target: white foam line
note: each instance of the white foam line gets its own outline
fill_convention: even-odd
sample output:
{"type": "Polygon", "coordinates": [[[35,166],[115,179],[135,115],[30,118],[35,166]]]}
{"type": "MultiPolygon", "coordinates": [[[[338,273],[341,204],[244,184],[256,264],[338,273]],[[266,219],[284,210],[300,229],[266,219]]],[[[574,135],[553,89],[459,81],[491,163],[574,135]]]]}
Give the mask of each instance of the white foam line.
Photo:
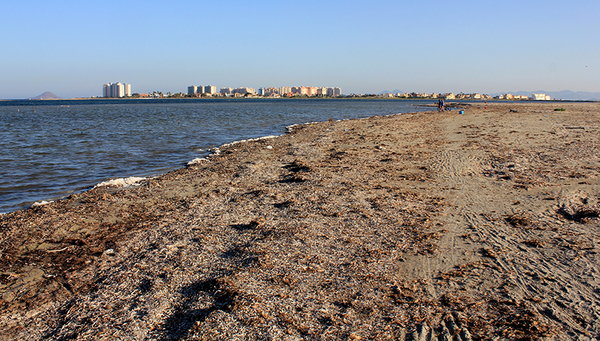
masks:
{"type": "Polygon", "coordinates": [[[224,144],[220,147],[222,148],[231,146],[237,144],[247,142],[257,141],[271,139],[281,136],[282,135],[268,135],[270,136],[265,136],[261,137],[248,139],[244,140],[234,141],[230,143],[224,144]]]}
{"type": "Polygon", "coordinates": [[[94,188],[110,186],[121,187],[127,187],[131,186],[136,185],[141,181],[146,179],[147,178],[139,177],[130,177],[126,178],[122,178],[114,179],[108,181],[102,182],[94,186],[94,188]]]}
{"type": "Polygon", "coordinates": [[[208,161],[210,161],[206,158],[197,158],[187,162],[187,164],[185,165],[189,166],[197,164],[208,161]]]}
{"type": "Polygon", "coordinates": [[[292,132],[294,128],[301,126],[317,124],[320,123],[325,122],[327,121],[318,122],[314,121],[316,122],[307,122],[298,124],[294,124],[287,126],[286,127],[286,128],[288,132],[292,132]]]}
{"type": "Polygon", "coordinates": [[[45,205],[55,202],[53,201],[49,201],[41,200],[43,201],[33,203],[31,206],[32,207],[36,207],[45,205]]]}

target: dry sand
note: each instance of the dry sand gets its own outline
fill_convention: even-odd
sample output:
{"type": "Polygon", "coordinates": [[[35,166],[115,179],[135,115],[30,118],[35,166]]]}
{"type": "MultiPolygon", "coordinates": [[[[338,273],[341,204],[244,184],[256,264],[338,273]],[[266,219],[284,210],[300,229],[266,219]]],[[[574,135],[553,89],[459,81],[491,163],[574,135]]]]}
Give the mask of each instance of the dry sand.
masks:
{"type": "Polygon", "coordinates": [[[93,340],[161,339],[386,340],[569,339],[600,339],[600,220],[600,103],[530,103],[480,104],[459,111],[408,114],[297,126],[286,136],[229,145],[208,160],[125,189],[105,186],[56,202],[0,216],[0,339],[93,340]]]}

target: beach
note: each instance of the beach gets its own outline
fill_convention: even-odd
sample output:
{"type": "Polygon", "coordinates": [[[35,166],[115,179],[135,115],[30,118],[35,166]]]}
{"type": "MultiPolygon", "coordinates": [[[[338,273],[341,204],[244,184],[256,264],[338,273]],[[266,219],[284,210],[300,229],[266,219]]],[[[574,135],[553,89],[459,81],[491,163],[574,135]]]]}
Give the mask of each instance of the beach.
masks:
{"type": "Polygon", "coordinates": [[[600,103],[517,102],[468,104],[459,111],[413,113],[296,125],[286,135],[225,145],[209,157],[172,172],[125,187],[103,186],[60,200],[0,216],[0,337],[4,339],[97,339],[348,340],[373,339],[381,340],[576,339],[600,339],[600,229],[600,103]]]}

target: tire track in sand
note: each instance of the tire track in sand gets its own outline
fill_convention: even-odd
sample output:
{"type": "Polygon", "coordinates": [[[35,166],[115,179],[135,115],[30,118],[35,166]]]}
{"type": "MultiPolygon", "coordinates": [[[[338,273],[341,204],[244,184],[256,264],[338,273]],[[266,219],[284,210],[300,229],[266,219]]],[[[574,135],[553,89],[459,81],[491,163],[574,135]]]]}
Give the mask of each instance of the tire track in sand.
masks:
{"type": "MultiPolygon", "coordinates": [[[[490,141],[479,136],[475,145],[466,142],[478,137],[472,123],[468,128],[460,122],[444,122],[445,133],[442,148],[431,162],[431,169],[435,176],[438,194],[446,199],[448,204],[442,218],[447,232],[439,242],[440,254],[413,260],[412,266],[421,267],[421,271],[412,271],[417,278],[426,278],[434,282],[439,274],[447,273],[454,268],[483,261],[492,264],[484,270],[485,276],[472,276],[461,281],[467,289],[479,288],[472,295],[494,294],[503,299],[521,302],[541,321],[560,329],[568,335],[587,335],[599,338],[600,329],[596,323],[600,318],[598,269],[596,251],[584,251],[596,249],[593,240],[598,240],[598,232],[572,222],[564,222],[557,218],[557,211],[560,204],[558,199],[570,195],[564,186],[549,186],[532,190],[517,188],[514,181],[485,176],[483,170],[491,166],[491,157],[486,150],[495,150],[490,141]],[[511,222],[509,218],[521,215],[526,217],[525,227],[511,222]],[[582,249],[575,240],[584,244],[591,239],[591,244],[582,249]],[[594,235],[588,239],[578,236],[590,234],[594,235]],[[547,198],[557,198],[556,202],[547,198]]],[[[438,297],[443,295],[444,286],[436,285],[438,292],[431,290],[438,297]]]]}

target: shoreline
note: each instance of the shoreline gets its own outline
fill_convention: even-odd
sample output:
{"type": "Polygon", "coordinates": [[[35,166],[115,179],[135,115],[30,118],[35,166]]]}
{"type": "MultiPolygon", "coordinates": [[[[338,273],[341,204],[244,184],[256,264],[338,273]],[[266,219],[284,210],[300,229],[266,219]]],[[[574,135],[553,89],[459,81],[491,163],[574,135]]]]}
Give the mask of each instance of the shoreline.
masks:
{"type": "MultiPolygon", "coordinates": [[[[244,129],[238,123],[238,130],[229,132],[231,136],[225,136],[225,132],[212,136],[202,136],[197,139],[193,137],[195,133],[203,134],[202,130],[197,132],[187,123],[184,139],[178,140],[178,147],[169,154],[164,154],[158,159],[153,156],[157,149],[162,153],[161,148],[151,148],[152,142],[142,145],[142,160],[136,160],[137,149],[128,149],[125,156],[128,160],[120,160],[112,167],[110,162],[105,162],[108,158],[98,159],[98,163],[89,156],[94,152],[107,152],[111,155],[120,148],[93,150],[99,148],[89,148],[82,159],[74,157],[73,160],[82,164],[94,162],[98,171],[85,168],[58,169],[63,177],[53,176],[49,180],[39,171],[43,164],[23,164],[10,157],[18,152],[6,154],[11,166],[3,172],[6,179],[2,197],[2,213],[28,208],[31,204],[44,200],[56,200],[77,192],[87,190],[100,182],[110,179],[131,176],[155,176],[184,165],[195,158],[205,157],[208,152],[197,152],[197,148],[187,150],[187,146],[199,145],[205,150],[232,141],[266,135],[281,134],[285,133],[284,126],[293,123],[324,120],[330,117],[320,117],[324,107],[341,106],[345,109],[334,119],[360,115],[360,108],[368,109],[364,115],[376,112],[377,107],[384,107],[384,112],[395,107],[402,111],[415,111],[414,102],[384,102],[380,105],[372,101],[366,102],[347,101],[343,103],[328,101],[301,101],[287,102],[260,102],[262,107],[274,106],[289,114],[299,108],[298,117],[285,119],[286,115],[274,117],[273,126],[269,125],[270,119],[258,120],[257,125],[251,129],[244,129]],[[26,182],[28,186],[21,197],[15,182],[20,180],[13,175],[18,173],[9,169],[23,171],[22,179],[36,179],[26,182]],[[322,109],[311,115],[313,104],[322,109]],[[42,192],[35,192],[34,187],[44,188],[42,192]],[[141,167],[130,167],[138,162],[141,167]],[[150,166],[156,162],[158,168],[150,166]],[[281,122],[275,120],[280,118],[281,122]]],[[[90,141],[91,144],[101,146],[106,141],[94,134],[91,123],[78,123],[80,135],[69,135],[69,139],[79,139],[76,143],[90,141]]],[[[259,103],[253,101],[221,102],[195,102],[191,106],[199,105],[204,111],[204,105],[213,106],[209,103],[220,103],[217,109],[222,111],[231,109],[238,113],[240,106],[259,103]]],[[[187,104],[176,104],[170,101],[176,106],[183,105],[183,112],[189,119],[201,121],[187,104]]],[[[72,105],[68,115],[82,114],[88,110],[87,106],[78,106],[72,105]]],[[[43,150],[43,161],[52,162],[54,154],[52,150],[43,150]]],[[[60,110],[58,105],[45,107],[44,112],[52,115],[60,110]]],[[[17,107],[4,107],[3,112],[11,119],[13,110],[17,112],[17,107]]],[[[110,105],[106,106],[98,105],[99,110],[107,114],[112,113],[110,105]]],[[[38,116],[29,108],[19,110],[33,117],[38,116]]],[[[34,145],[27,145],[27,149],[32,149],[28,155],[39,152],[34,145]]],[[[123,104],[117,111],[128,111],[128,106],[123,104]]],[[[120,141],[113,141],[111,136],[105,136],[112,144],[120,141]]],[[[67,140],[57,139],[57,147],[67,140]]],[[[141,138],[136,141],[129,139],[135,144],[145,139],[141,138]]],[[[154,112],[151,105],[143,106],[154,112]]],[[[169,139],[164,135],[158,135],[162,139],[169,139]]],[[[169,130],[174,125],[168,125],[169,130]]],[[[23,153],[28,153],[23,147],[23,153]]]]}
{"type": "MultiPolygon", "coordinates": [[[[60,196],[45,198],[32,202],[29,206],[12,211],[0,212],[1,215],[23,210],[31,209],[33,207],[43,205],[56,201],[66,199],[72,195],[83,193],[101,186],[113,185],[119,187],[128,187],[134,185],[143,180],[159,177],[165,175],[166,173],[162,173],[151,176],[143,177],[134,175],[123,177],[109,177],[95,184],[74,192],[72,194],[60,196]],[[129,183],[131,179],[139,179],[133,183],[129,183]]],[[[313,121],[314,122],[309,122],[293,124],[285,127],[285,132],[280,135],[268,135],[260,137],[244,139],[228,142],[216,147],[204,150],[210,153],[206,156],[193,159],[186,162],[178,166],[173,166],[167,173],[183,168],[190,166],[196,163],[208,160],[212,155],[221,153],[219,149],[240,143],[257,141],[279,137],[291,132],[293,127],[301,126],[309,124],[317,124],[323,122],[313,121]]],[[[371,117],[390,116],[404,114],[411,114],[410,113],[401,113],[385,115],[376,115],[371,117]]],[[[458,108],[466,104],[456,104],[458,105],[452,108],[458,108]]],[[[349,119],[341,119],[334,121],[338,122],[349,119]]],[[[370,117],[368,117],[358,119],[365,119],[370,117]]]]}
{"type": "Polygon", "coordinates": [[[510,339],[529,337],[568,339],[600,336],[600,295],[594,288],[600,285],[599,224],[600,177],[599,148],[600,113],[597,103],[489,103],[471,104],[463,116],[454,111],[410,113],[298,125],[286,135],[222,145],[209,162],[198,162],[127,188],[101,187],[49,204],[1,215],[0,322],[3,337],[36,339],[59,338],[74,333],[82,340],[103,337],[124,338],[191,338],[254,339],[262,336],[288,339],[454,337],[465,340],[493,335],[510,339]]]}
{"type": "MultiPolygon", "coordinates": [[[[330,100],[337,101],[341,100],[360,101],[427,101],[436,102],[440,98],[405,98],[369,97],[302,97],[298,97],[225,97],[178,98],[115,98],[96,97],[84,98],[37,99],[0,99],[0,104],[10,106],[9,102],[13,102],[15,106],[30,106],[40,102],[44,105],[62,105],[58,102],[68,102],[72,104],[99,104],[94,102],[102,101],[111,102],[110,104],[129,102],[133,104],[153,102],[160,103],[177,102],[188,103],[192,103],[196,101],[245,101],[268,100],[280,101],[299,100],[322,100],[326,101],[330,100]]],[[[551,104],[558,103],[575,104],[579,103],[586,104],[600,103],[600,100],[557,99],[540,101],[532,100],[478,99],[453,99],[451,100],[445,100],[447,104],[451,103],[458,104],[472,104],[474,105],[487,103],[524,105],[533,104],[551,104]]]]}

